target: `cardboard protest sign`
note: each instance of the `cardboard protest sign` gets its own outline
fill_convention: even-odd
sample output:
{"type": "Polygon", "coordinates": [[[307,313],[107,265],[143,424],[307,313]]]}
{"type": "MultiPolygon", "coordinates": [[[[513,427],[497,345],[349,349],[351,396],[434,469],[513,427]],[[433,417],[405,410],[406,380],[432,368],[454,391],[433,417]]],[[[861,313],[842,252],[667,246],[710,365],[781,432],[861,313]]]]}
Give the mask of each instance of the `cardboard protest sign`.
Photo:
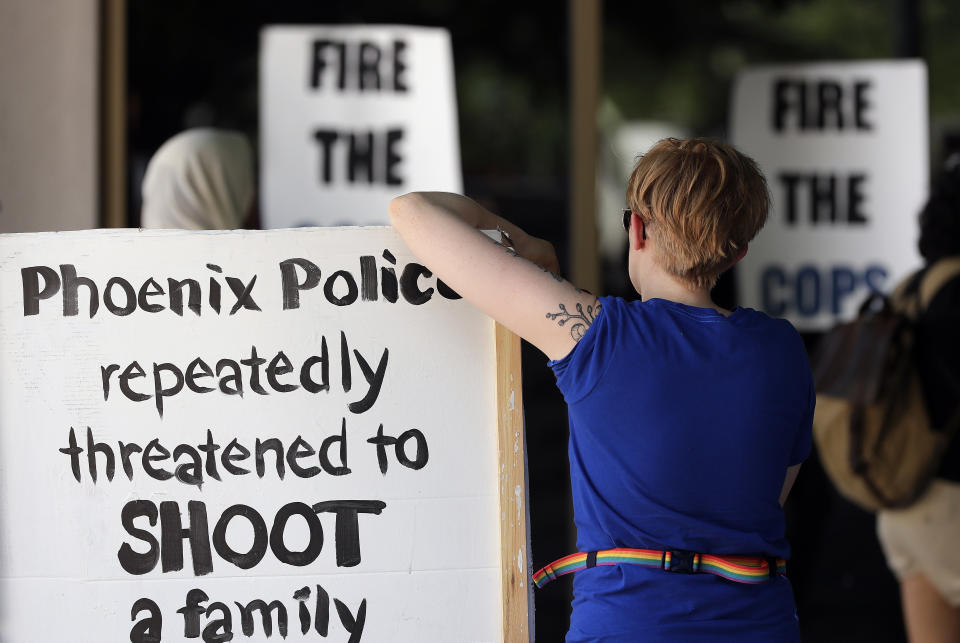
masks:
{"type": "Polygon", "coordinates": [[[387,205],[392,197],[413,190],[462,191],[462,182],[451,44],[448,31],[432,27],[365,26],[270,26],[261,33],[260,75],[261,109],[261,214],[265,227],[289,227],[305,225],[387,224],[387,205]]]}
{"type": "Polygon", "coordinates": [[[732,105],[732,142],[758,162],[767,178],[772,198],[771,216],[744,260],[736,267],[741,304],[790,319],[800,330],[823,330],[839,319],[851,317],[869,292],[886,291],[920,262],[916,247],[918,213],[926,197],[928,181],[927,86],[925,65],[920,61],[883,61],[756,67],[741,73],[735,83],[732,105]]]}
{"type": "MultiPolygon", "coordinates": [[[[494,324],[416,262],[391,229],[327,229],[262,232],[190,232],[98,231],[0,236],[0,629],[2,641],[228,641],[466,641],[501,640],[501,524],[508,512],[497,497],[516,494],[519,517],[523,488],[506,487],[498,459],[494,324]]],[[[525,579],[525,552],[513,551],[507,565],[521,568],[525,579]]]]}

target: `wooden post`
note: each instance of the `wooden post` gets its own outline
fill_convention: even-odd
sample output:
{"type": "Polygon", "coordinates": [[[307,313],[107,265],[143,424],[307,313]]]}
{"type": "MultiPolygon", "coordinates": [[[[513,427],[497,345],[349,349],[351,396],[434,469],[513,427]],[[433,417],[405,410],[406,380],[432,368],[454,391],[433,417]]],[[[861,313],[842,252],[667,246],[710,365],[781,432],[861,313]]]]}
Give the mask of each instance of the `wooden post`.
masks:
{"type": "Polygon", "coordinates": [[[498,428],[500,537],[501,583],[503,642],[508,643],[528,642],[532,639],[529,602],[532,595],[530,585],[530,566],[528,552],[525,465],[525,447],[522,403],[520,338],[498,323],[496,329],[497,395],[498,428]]]}
{"type": "Polygon", "coordinates": [[[597,138],[596,117],[601,70],[601,38],[600,29],[602,0],[569,0],[570,39],[571,131],[571,178],[570,244],[573,284],[595,293],[600,293],[601,288],[598,255],[598,239],[596,221],[596,178],[597,138]]]}
{"type": "Polygon", "coordinates": [[[126,89],[126,0],[101,0],[100,107],[100,201],[101,223],[104,227],[127,227],[126,151],[126,89]]]}
{"type": "Polygon", "coordinates": [[[895,26],[894,43],[894,55],[901,58],[918,58],[922,56],[923,29],[922,25],[920,0],[898,0],[892,18],[895,26]]]}

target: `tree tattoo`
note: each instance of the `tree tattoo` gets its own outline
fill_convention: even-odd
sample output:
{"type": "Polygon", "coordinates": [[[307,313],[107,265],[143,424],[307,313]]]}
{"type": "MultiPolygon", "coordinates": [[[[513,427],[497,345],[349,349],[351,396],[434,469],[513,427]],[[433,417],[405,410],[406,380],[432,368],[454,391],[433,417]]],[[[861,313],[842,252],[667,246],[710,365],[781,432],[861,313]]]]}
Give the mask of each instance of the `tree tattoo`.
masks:
{"type": "Polygon", "coordinates": [[[546,314],[546,318],[553,320],[559,320],[557,325],[564,327],[568,322],[572,322],[570,326],[570,334],[575,341],[579,341],[596,318],[600,312],[602,307],[601,303],[598,301],[595,306],[591,305],[587,305],[585,311],[582,303],[576,303],[576,313],[569,312],[564,304],[559,304],[559,312],[546,314]]]}

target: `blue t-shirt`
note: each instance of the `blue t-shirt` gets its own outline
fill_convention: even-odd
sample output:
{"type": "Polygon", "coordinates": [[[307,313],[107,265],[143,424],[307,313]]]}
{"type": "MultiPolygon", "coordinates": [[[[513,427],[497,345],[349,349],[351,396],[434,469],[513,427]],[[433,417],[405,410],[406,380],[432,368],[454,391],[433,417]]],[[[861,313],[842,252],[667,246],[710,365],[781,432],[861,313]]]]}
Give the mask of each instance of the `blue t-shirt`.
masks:
{"type": "MultiPolygon", "coordinates": [[[[661,550],[682,549],[705,553],[790,558],[779,497],[787,467],[804,461],[811,448],[811,428],[815,396],[807,357],[801,338],[789,323],[750,309],[738,308],[727,318],[716,311],[658,299],[630,302],[615,298],[601,298],[602,310],[570,354],[551,364],[569,408],[571,481],[579,552],[624,547],[661,550]]],[[[632,564],[582,570],[574,577],[574,600],[568,642],[662,640],[695,641],[799,641],[792,588],[784,576],[758,586],[736,583],[708,574],[676,574],[632,564]]]]}

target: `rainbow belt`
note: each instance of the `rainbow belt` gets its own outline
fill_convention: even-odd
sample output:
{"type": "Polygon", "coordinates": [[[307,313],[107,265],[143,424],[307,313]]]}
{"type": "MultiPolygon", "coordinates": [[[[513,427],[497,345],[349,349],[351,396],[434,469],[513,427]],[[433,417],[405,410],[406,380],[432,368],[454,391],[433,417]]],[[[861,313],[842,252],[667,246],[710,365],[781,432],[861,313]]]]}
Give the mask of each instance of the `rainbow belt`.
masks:
{"type": "Polygon", "coordinates": [[[755,584],[763,583],[777,576],[786,574],[786,560],[776,558],[737,556],[718,556],[681,550],[663,551],[641,549],[618,548],[606,550],[572,554],[557,560],[534,573],[533,580],[538,589],[557,577],[593,567],[626,564],[638,565],[678,573],[710,573],[738,583],[755,584]]]}

